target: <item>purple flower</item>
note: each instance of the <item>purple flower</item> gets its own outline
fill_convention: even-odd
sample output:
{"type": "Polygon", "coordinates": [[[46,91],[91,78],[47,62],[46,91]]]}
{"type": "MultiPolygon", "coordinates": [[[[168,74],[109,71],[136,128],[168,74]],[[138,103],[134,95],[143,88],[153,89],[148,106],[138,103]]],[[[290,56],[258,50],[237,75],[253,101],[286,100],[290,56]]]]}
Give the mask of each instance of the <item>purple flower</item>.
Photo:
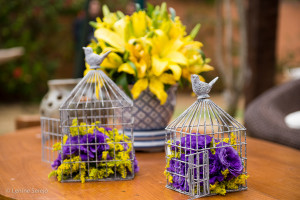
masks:
{"type": "Polygon", "coordinates": [[[220,173],[214,175],[210,175],[210,178],[209,183],[211,184],[215,184],[216,181],[222,182],[224,180],[224,176],[220,173]]]}
{"type": "Polygon", "coordinates": [[[215,174],[219,172],[220,172],[221,168],[221,164],[217,155],[210,154],[209,159],[209,168],[210,174],[215,174]]]}
{"type": "MultiPolygon", "coordinates": [[[[171,146],[171,150],[174,151],[175,151],[176,147],[178,150],[178,147],[177,148],[174,144],[172,145],[171,146]]],[[[176,141],[175,145],[176,144],[177,146],[181,143],[178,141],[176,141]]]]}
{"type": "MultiPolygon", "coordinates": [[[[195,133],[182,137],[180,141],[176,141],[176,145],[182,147],[184,153],[181,153],[180,158],[172,158],[169,162],[169,166],[166,170],[171,173],[173,177],[173,187],[185,191],[189,190],[188,186],[184,180],[182,180],[187,174],[189,168],[189,164],[188,162],[191,157],[188,155],[195,153],[204,148],[209,148],[212,141],[212,137],[203,135],[196,135],[195,133]],[[181,176],[176,175],[180,174],[181,176]]],[[[229,174],[227,175],[226,180],[228,180],[241,174],[243,170],[243,166],[240,158],[237,151],[233,148],[227,143],[216,140],[214,142],[219,143],[213,155],[212,151],[208,150],[209,164],[209,183],[213,185],[216,181],[220,182],[224,181],[224,176],[221,172],[227,169],[229,170],[229,174]]],[[[203,167],[197,168],[196,167],[193,169],[194,173],[194,178],[203,178],[204,171],[203,167]]],[[[195,166],[203,164],[203,154],[199,153],[198,159],[196,153],[193,158],[195,166]]],[[[171,144],[171,150],[178,152],[180,148],[176,147],[177,146],[171,144]]]]}
{"type": "Polygon", "coordinates": [[[212,140],[212,139],[213,138],[208,135],[198,135],[198,136],[194,133],[191,134],[193,135],[186,135],[186,136],[181,138],[181,146],[184,147],[195,149],[201,149],[205,147],[209,147],[212,140]]]}
{"type": "Polygon", "coordinates": [[[123,148],[124,146],[124,151],[125,151],[129,148],[128,143],[122,143],[123,148]]]}
{"type": "MultiPolygon", "coordinates": [[[[88,133],[84,135],[70,136],[69,137],[66,142],[63,146],[61,151],[56,160],[52,164],[52,166],[55,170],[59,167],[64,159],[68,159],[72,156],[76,156],[80,155],[81,160],[84,161],[90,160],[97,161],[103,160],[103,151],[109,151],[110,147],[107,142],[107,138],[109,138],[105,133],[112,130],[111,128],[107,128],[103,127],[106,131],[101,132],[95,128],[93,134],[88,133]]],[[[138,163],[135,156],[133,162],[133,169],[135,173],[139,171],[138,163]]],[[[129,148],[128,142],[126,140],[121,143],[124,148],[124,152],[128,153],[127,151],[129,148]]],[[[105,152],[106,160],[112,160],[115,158],[110,156],[109,152],[105,152]]],[[[131,153],[130,157],[132,160],[133,153],[131,153]]],[[[126,172],[129,172],[128,168],[126,172]]]]}
{"type": "Polygon", "coordinates": [[[65,144],[65,146],[64,144],[62,150],[63,154],[63,158],[65,159],[68,158],[73,154],[78,155],[78,141],[80,141],[80,136],[70,136],[67,140],[65,144]]]}
{"type": "Polygon", "coordinates": [[[106,131],[112,131],[112,128],[108,127],[104,127],[106,131]]]}
{"type": "Polygon", "coordinates": [[[139,172],[139,168],[137,159],[136,158],[135,156],[134,158],[134,171],[135,173],[139,172]]]}
{"type": "Polygon", "coordinates": [[[223,147],[216,149],[216,155],[218,155],[222,168],[222,170],[224,170],[228,169],[231,174],[236,177],[237,176],[241,174],[243,170],[243,166],[240,158],[237,151],[232,147],[230,146],[228,147],[223,147]]]}
{"type": "Polygon", "coordinates": [[[103,133],[96,129],[95,128],[93,136],[92,134],[88,134],[81,136],[80,143],[81,144],[90,144],[88,145],[80,145],[80,155],[82,160],[84,161],[94,159],[96,156],[97,154],[97,157],[100,161],[102,158],[102,152],[109,149],[109,145],[107,144],[105,144],[107,136],[103,133]]]}
{"type": "Polygon", "coordinates": [[[61,160],[62,162],[61,155],[59,152],[57,159],[52,163],[54,164],[51,165],[53,169],[57,169],[59,165],[60,167],[61,164],[61,160]]]}
{"type": "Polygon", "coordinates": [[[174,175],[173,178],[173,186],[177,189],[181,188],[179,187],[184,187],[185,178],[177,175],[174,175]]]}

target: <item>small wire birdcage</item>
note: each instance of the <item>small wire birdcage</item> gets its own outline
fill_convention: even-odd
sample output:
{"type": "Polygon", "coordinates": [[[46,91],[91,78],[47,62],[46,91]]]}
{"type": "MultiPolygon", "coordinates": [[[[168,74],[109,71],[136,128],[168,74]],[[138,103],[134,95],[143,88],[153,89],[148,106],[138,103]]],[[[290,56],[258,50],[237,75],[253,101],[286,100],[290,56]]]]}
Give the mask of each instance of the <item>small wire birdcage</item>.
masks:
{"type": "Polygon", "coordinates": [[[195,198],[217,194],[223,195],[227,192],[239,191],[247,189],[247,167],[246,144],[246,128],[238,122],[208,98],[208,94],[212,86],[216,82],[217,78],[209,83],[200,82],[198,75],[192,75],[192,84],[194,93],[196,93],[198,97],[197,101],[193,104],[176,119],[169,124],[166,128],[166,166],[165,175],[167,179],[167,188],[183,193],[195,198]]]}
{"type": "Polygon", "coordinates": [[[101,70],[97,70],[99,65],[108,54],[107,53],[101,57],[99,55],[93,54],[91,48],[83,48],[91,51],[92,56],[86,55],[86,62],[91,65],[91,69],[71,92],[68,98],[64,101],[60,107],[60,119],[41,118],[42,122],[42,157],[44,161],[52,163],[54,170],[51,174],[57,177],[59,182],[90,181],[125,180],[134,178],[135,171],[137,171],[137,163],[133,144],[134,140],[133,133],[133,118],[131,114],[133,103],[117,85],[101,70]],[[53,156],[57,156],[54,161],[53,156]],[[57,151],[54,155],[53,151],[57,151]]]}

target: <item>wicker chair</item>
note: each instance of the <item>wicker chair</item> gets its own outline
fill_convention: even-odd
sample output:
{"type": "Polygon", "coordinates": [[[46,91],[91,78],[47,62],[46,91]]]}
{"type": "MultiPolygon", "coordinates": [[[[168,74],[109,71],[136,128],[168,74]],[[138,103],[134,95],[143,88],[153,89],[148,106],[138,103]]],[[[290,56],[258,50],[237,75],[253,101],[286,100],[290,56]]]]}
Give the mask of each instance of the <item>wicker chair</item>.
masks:
{"type": "Polygon", "coordinates": [[[287,126],[284,121],[285,116],[290,113],[300,110],[300,80],[295,80],[279,86],[273,88],[269,90],[261,95],[250,104],[246,110],[245,115],[245,121],[248,132],[250,136],[267,140],[292,147],[300,150],[300,129],[292,129],[287,126]]]}

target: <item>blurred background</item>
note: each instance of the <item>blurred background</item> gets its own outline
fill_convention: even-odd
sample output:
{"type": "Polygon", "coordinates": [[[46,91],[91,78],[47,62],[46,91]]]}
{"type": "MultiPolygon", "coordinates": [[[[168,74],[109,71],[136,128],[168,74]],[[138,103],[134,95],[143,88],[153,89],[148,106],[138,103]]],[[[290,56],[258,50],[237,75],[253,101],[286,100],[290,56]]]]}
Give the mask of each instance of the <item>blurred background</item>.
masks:
{"type": "MultiPolygon", "coordinates": [[[[213,101],[243,122],[246,107],[255,99],[269,89],[283,84],[299,77],[300,57],[300,28],[299,24],[300,14],[300,0],[267,1],[251,0],[240,1],[220,0],[166,0],[168,7],[173,7],[186,26],[188,34],[197,23],[201,23],[201,28],[196,38],[204,44],[203,52],[212,60],[210,64],[215,67],[214,71],[202,74],[209,81],[217,75],[222,79],[214,87],[212,97],[213,101]]],[[[89,0],[29,0],[8,1],[0,0],[0,134],[14,131],[16,127],[16,121],[27,117],[33,120],[39,118],[39,106],[42,98],[48,91],[47,81],[53,79],[77,78],[83,76],[83,54],[81,47],[87,45],[92,29],[87,22],[93,20],[98,16],[102,16],[101,6],[106,3],[111,11],[121,10],[128,15],[135,10],[135,3],[139,3],[142,8],[147,2],[155,5],[163,2],[159,0],[100,0],[92,6],[89,0]]],[[[191,97],[191,88],[179,88],[174,118],[195,101],[195,97],[191,97]]]]}

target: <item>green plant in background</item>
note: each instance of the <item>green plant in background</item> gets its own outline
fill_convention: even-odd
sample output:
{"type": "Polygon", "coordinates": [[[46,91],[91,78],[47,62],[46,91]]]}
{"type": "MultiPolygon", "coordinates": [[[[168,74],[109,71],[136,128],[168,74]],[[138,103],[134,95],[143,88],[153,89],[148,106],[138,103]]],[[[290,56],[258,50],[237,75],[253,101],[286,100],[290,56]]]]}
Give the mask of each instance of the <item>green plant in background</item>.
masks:
{"type": "Polygon", "coordinates": [[[60,47],[53,42],[55,35],[59,30],[59,26],[57,22],[58,11],[63,7],[63,0],[54,0],[56,1],[46,0],[42,1],[36,0],[26,1],[28,0],[10,1],[5,1],[1,0],[0,19],[0,48],[3,49],[21,45],[25,50],[25,54],[20,58],[15,61],[1,65],[0,82],[1,86],[0,90],[2,98],[1,101],[10,100],[38,100],[46,90],[46,83],[48,79],[52,77],[54,71],[58,63],[57,58],[55,58],[55,50],[60,47]]]}
{"type": "MultiPolygon", "coordinates": [[[[47,80],[54,78],[55,73],[60,72],[65,70],[55,70],[59,68],[69,69],[63,74],[58,74],[59,77],[70,77],[72,73],[72,68],[74,61],[74,47],[72,35],[72,23],[79,11],[84,9],[84,5],[88,0],[26,0],[10,1],[0,0],[0,49],[8,48],[18,46],[24,47],[25,53],[22,57],[10,62],[0,65],[0,92],[2,97],[0,101],[34,101],[38,102],[47,90],[47,80]]],[[[105,0],[99,0],[102,4],[106,3],[116,5],[125,6],[130,0],[115,0],[111,1],[105,0]]]]}

